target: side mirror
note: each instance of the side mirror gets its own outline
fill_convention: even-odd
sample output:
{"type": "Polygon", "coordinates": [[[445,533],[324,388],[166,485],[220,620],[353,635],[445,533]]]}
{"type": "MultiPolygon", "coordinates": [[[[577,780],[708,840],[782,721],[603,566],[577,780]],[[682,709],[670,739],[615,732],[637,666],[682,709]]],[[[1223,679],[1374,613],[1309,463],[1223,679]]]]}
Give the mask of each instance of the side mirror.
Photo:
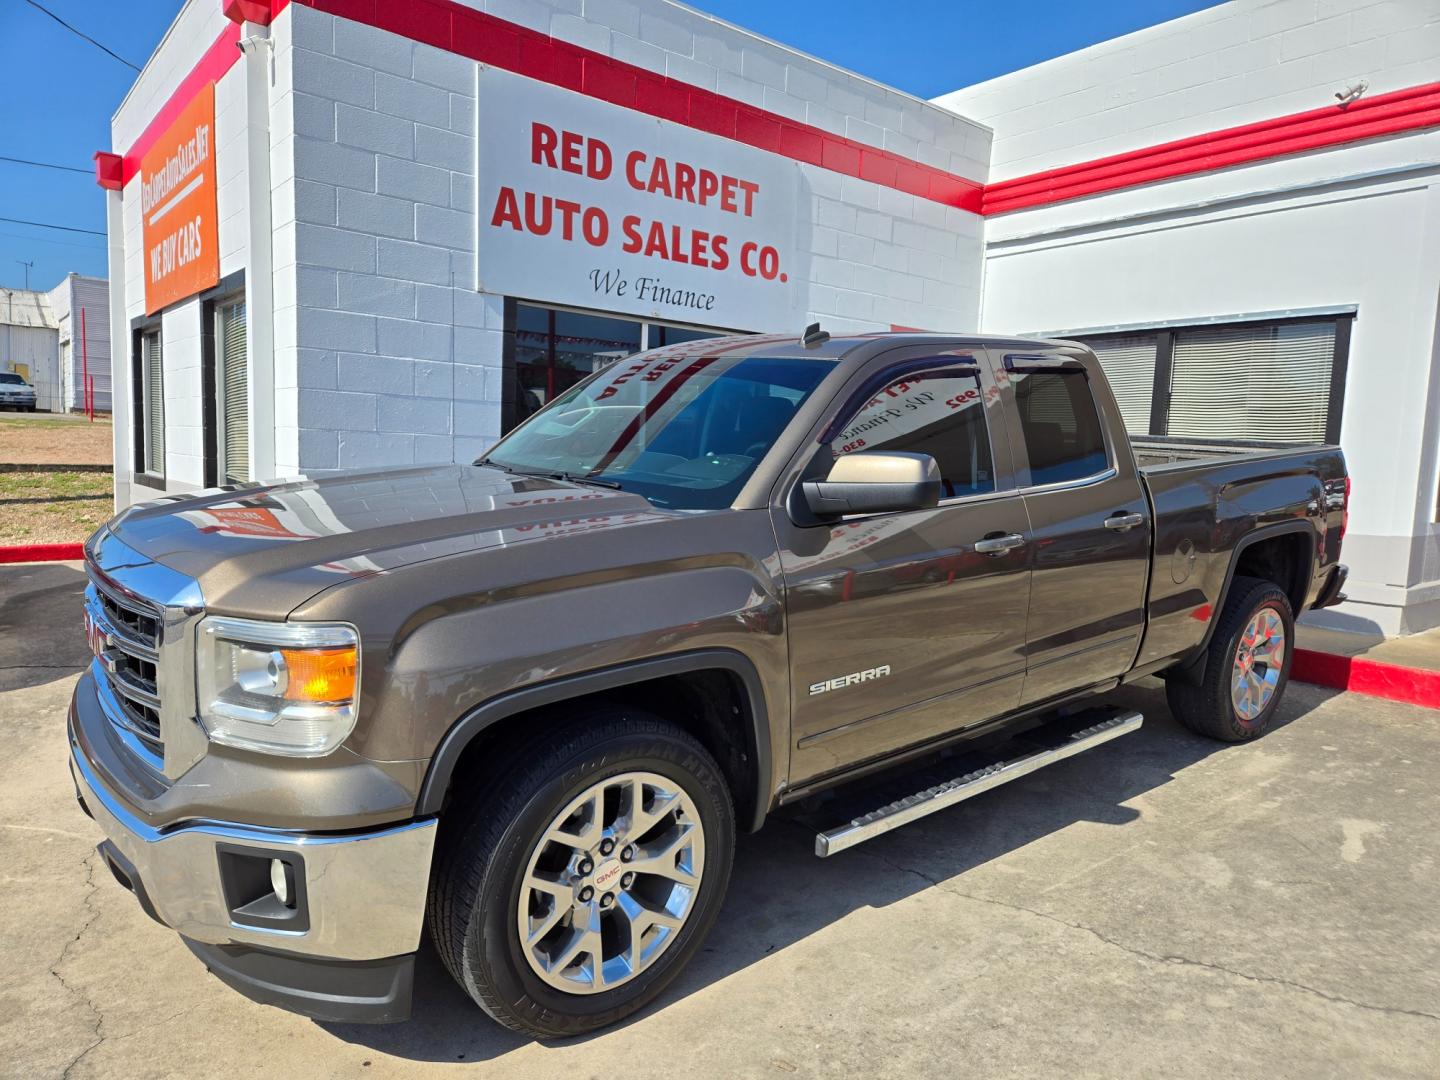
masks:
{"type": "Polygon", "coordinates": [[[803,483],[803,493],[809,509],[819,517],[861,513],[880,513],[925,509],[937,506],[941,493],[941,477],[938,465],[931,455],[912,453],[858,452],[838,457],[826,479],[803,483]]]}

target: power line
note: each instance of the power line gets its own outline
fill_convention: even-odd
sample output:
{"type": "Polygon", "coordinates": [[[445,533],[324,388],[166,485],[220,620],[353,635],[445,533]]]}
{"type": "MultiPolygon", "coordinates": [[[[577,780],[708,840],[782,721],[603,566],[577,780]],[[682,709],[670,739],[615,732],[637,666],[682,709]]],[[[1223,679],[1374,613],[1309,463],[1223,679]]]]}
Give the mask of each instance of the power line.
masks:
{"type": "Polygon", "coordinates": [[[131,68],[138,73],[141,69],[89,35],[78,29],[53,12],[35,0],[25,0],[31,5],[51,18],[65,28],[101,50],[113,58],[131,68]]]}
{"type": "Polygon", "coordinates": [[[70,241],[4,231],[0,231],[0,238],[22,240],[30,244],[39,244],[49,246],[60,246],[85,249],[93,252],[97,249],[94,239],[86,241],[70,241]]]}
{"type": "Polygon", "coordinates": [[[104,231],[95,230],[7,217],[0,217],[0,222],[5,222],[45,228],[67,232],[89,234],[102,237],[108,236],[104,231]]]}
{"type": "Polygon", "coordinates": [[[89,176],[93,170],[60,164],[42,162],[0,155],[0,161],[12,163],[73,172],[89,176]]]}

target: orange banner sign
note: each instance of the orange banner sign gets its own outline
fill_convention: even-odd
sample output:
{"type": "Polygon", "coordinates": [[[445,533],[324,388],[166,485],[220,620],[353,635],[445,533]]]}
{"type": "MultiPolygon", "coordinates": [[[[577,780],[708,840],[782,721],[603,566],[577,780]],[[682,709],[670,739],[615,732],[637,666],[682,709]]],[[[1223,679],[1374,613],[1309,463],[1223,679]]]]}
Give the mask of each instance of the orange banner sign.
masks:
{"type": "Polygon", "coordinates": [[[146,310],[148,314],[217,284],[219,277],[214,130],[214,82],[204,85],[172,124],[141,158],[140,173],[144,254],[146,310]]]}

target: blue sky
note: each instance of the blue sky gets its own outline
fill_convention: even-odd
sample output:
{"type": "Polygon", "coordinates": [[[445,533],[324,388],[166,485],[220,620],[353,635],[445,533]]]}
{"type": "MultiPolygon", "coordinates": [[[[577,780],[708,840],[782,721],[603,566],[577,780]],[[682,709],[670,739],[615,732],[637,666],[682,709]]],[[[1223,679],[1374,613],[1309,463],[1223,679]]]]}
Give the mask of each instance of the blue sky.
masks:
{"type": "MultiPolygon", "coordinates": [[[[822,58],[926,98],[1213,5],[1211,0],[1031,0],[1011,4],[963,0],[691,0],[696,7],[822,58]]],[[[136,76],[134,71],[74,35],[23,0],[0,0],[0,155],[67,165],[87,170],[84,174],[0,162],[0,216],[104,231],[104,200],[91,172],[93,151],[109,147],[109,119],[136,76]]],[[[51,288],[69,271],[100,275],[107,273],[103,237],[0,222],[0,286],[23,286],[26,270],[17,260],[32,261],[30,287],[51,288]]],[[[143,65],[181,5],[175,0],[40,0],[52,11],[133,63],[143,65]]]]}

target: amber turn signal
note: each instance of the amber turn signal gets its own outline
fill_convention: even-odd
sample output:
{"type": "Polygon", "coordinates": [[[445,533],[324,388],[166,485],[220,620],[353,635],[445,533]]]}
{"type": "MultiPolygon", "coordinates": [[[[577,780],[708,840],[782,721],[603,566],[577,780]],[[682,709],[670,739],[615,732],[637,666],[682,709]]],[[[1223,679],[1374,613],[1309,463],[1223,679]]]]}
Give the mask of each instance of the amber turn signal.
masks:
{"type": "Polygon", "coordinates": [[[280,649],[290,674],[284,695],[287,700],[320,703],[352,701],[356,690],[357,652],[355,646],[319,649],[280,649]]]}

